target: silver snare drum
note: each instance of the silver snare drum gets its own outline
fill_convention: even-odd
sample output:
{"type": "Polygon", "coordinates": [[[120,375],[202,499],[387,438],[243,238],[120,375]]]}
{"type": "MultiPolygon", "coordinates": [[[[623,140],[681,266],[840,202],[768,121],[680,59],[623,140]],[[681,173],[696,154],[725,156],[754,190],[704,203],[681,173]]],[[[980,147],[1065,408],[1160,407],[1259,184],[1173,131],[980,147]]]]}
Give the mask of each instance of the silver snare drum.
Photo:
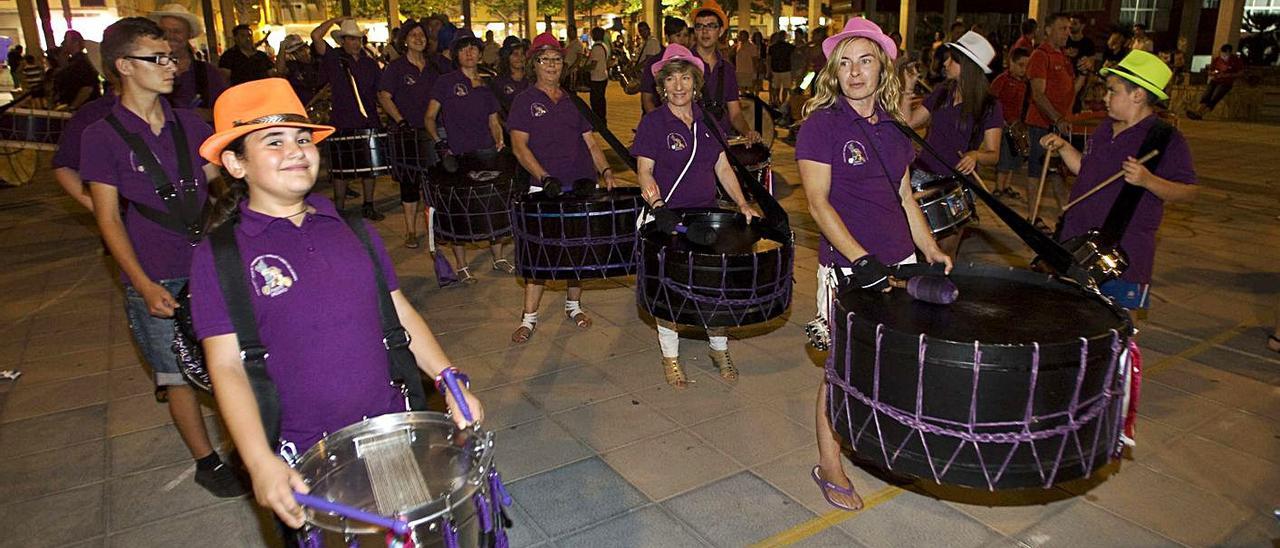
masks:
{"type": "Polygon", "coordinates": [[[975,199],[971,192],[952,177],[943,177],[919,170],[913,170],[911,180],[912,187],[918,197],[917,201],[934,235],[959,229],[973,220],[975,212],[975,199]]]}

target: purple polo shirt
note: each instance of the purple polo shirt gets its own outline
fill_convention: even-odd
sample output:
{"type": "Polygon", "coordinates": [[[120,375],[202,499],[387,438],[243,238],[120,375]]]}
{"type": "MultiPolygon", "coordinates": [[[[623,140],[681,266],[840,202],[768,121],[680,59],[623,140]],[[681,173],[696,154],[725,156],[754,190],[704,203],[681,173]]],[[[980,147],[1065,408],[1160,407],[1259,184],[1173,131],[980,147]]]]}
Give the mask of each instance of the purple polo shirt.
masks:
{"type": "Polygon", "coordinates": [[[330,85],[332,106],[330,123],[338,129],[360,129],[381,127],[378,111],[376,93],[381,71],[377,62],[362,51],[354,58],[340,48],[328,47],[321,61],[321,74],[324,82],[330,85]],[[356,90],[352,85],[352,77],[354,77],[356,90]],[[356,88],[359,92],[359,101],[357,101],[356,88]],[[360,109],[361,103],[364,108],[364,115],[360,109]]]}
{"type": "MultiPolygon", "coordinates": [[[[306,199],[317,211],[306,215],[301,226],[250,210],[246,201],[240,204],[241,217],[235,236],[245,265],[242,274],[252,288],[251,303],[261,339],[268,351],[267,370],[278,391],[281,408],[281,438],[295,444],[301,454],[327,434],[366,418],[405,410],[404,398],[390,383],[387,356],[382,340],[375,273],[366,250],[328,199],[314,194],[306,199]]],[[[196,248],[190,279],[191,310],[197,337],[203,339],[235,332],[219,284],[208,239],[196,248]]],[[[366,226],[390,291],[398,288],[397,278],[378,231],[366,226]]]]}
{"type": "MultiPolygon", "coordinates": [[[[155,186],[127,144],[105,119],[90,124],[82,134],[81,140],[94,146],[81,149],[80,170],[83,181],[110,185],[116,188],[123,203],[137,203],[165,213],[168,209],[156,192],[155,186]]],[[[160,135],[153,134],[148,123],[118,103],[111,110],[126,131],[138,136],[154,154],[169,180],[181,191],[185,188],[179,181],[177,154],[184,153],[191,157],[192,174],[199,204],[203,204],[209,194],[202,166],[207,163],[198,153],[199,147],[212,133],[211,129],[193,110],[171,108],[167,101],[160,99],[164,111],[166,123],[160,135]],[[177,129],[177,121],[181,122],[187,141],[188,151],[176,151],[172,135],[177,129]]],[[[147,276],[154,281],[188,277],[193,249],[187,234],[174,232],[142,216],[136,208],[128,207],[124,217],[125,228],[140,264],[147,276]]],[[[122,274],[122,279],[127,286],[131,282],[122,274]]]]}
{"type": "Polygon", "coordinates": [[[718,49],[715,54],[717,60],[714,69],[704,65],[704,81],[702,95],[704,102],[717,97],[726,104],[725,112],[718,121],[722,130],[726,136],[732,128],[727,108],[729,102],[738,101],[740,96],[740,90],[734,65],[722,56],[721,56],[718,49]]]}
{"type": "Polygon", "coordinates": [[[58,147],[52,159],[52,168],[68,168],[79,171],[80,167],[81,146],[82,136],[85,129],[92,124],[106,117],[117,103],[117,99],[115,95],[110,94],[85,103],[80,107],[64,126],[58,142],[58,147]]]}
{"type": "Polygon", "coordinates": [[[998,101],[993,98],[981,121],[979,128],[976,132],[970,118],[965,114],[961,105],[953,104],[949,97],[951,86],[940,84],[922,104],[931,114],[930,129],[926,140],[941,157],[950,163],[939,162],[932,154],[923,151],[914,163],[914,167],[939,175],[949,175],[963,153],[981,148],[982,136],[986,130],[1003,128],[1003,111],[998,101]]]}
{"type": "Polygon", "coordinates": [[[378,91],[390,93],[393,101],[403,117],[413,127],[422,129],[425,125],[425,117],[432,87],[438,75],[426,64],[421,70],[410,61],[407,56],[403,56],[390,63],[382,73],[378,83],[378,91]]]}
{"type": "Polygon", "coordinates": [[[450,150],[455,154],[465,154],[483,149],[493,148],[495,144],[489,129],[489,115],[499,112],[497,98],[488,87],[472,85],[471,80],[460,69],[443,75],[437,79],[432,89],[430,98],[440,103],[441,107],[440,111],[447,134],[450,150]]]}
{"type": "MultiPolygon", "coordinates": [[[[892,125],[892,117],[881,109],[877,113],[878,123],[873,124],[866,118],[861,117],[845,100],[837,100],[835,106],[813,112],[801,127],[796,146],[796,159],[813,161],[831,166],[831,179],[828,200],[852,236],[859,244],[885,264],[895,264],[910,257],[914,250],[910,229],[898,192],[903,177],[915,153],[909,138],[892,125]]],[[[850,267],[855,257],[845,257],[835,250],[824,234],[820,240],[819,261],[821,265],[850,267]]]]}
{"type": "Polygon", "coordinates": [[[548,95],[537,87],[531,87],[515,96],[508,116],[508,128],[513,131],[521,131],[529,134],[528,145],[533,155],[546,171],[566,184],[582,178],[595,180],[597,176],[583,134],[592,132],[593,128],[574,105],[565,91],[559,102],[552,101],[548,95]]]}
{"type": "Polygon", "coordinates": [[[661,59],[666,50],[665,45],[659,53],[644,60],[642,65],[640,91],[643,93],[649,93],[654,95],[655,103],[660,105],[662,101],[660,97],[657,93],[655,76],[652,73],[652,66],[661,59]]]}
{"type": "Polygon", "coordinates": [[[192,66],[186,71],[176,77],[174,84],[173,91],[165,96],[175,108],[211,109],[216,100],[228,86],[220,71],[211,64],[200,61],[193,61],[192,66]],[[195,72],[199,70],[203,70],[207,78],[207,96],[203,98],[197,96],[199,92],[195,72]]]}
{"type": "Polygon", "coordinates": [[[503,74],[493,79],[488,85],[498,99],[500,104],[510,111],[510,109],[516,96],[532,86],[528,79],[517,80],[513,80],[510,74],[503,74]]]}
{"type": "Polygon", "coordinates": [[[648,158],[654,161],[653,175],[667,205],[673,208],[704,208],[716,206],[716,178],[714,167],[722,151],[718,143],[703,123],[701,108],[695,104],[692,108],[697,135],[671,111],[669,105],[664,105],[644,115],[637,129],[631,152],[635,156],[648,158]],[[683,170],[684,175],[673,195],[671,191],[683,170]],[[690,157],[696,150],[696,155],[689,164],[690,157]]]}
{"type": "MultiPolygon", "coordinates": [[[[1113,135],[1113,120],[1109,118],[1103,121],[1089,138],[1088,153],[1081,161],[1081,169],[1070,193],[1071,200],[1082,195],[1113,174],[1121,170],[1124,160],[1129,156],[1137,157],[1141,144],[1156,121],[1156,116],[1152,115],[1117,135],[1113,135]]],[[[1124,280],[1137,283],[1150,283],[1153,269],[1155,248],[1155,235],[1163,216],[1163,201],[1152,193],[1145,192],[1120,244],[1128,256],[1130,267],[1122,276],[1124,280]]],[[[1101,227],[1111,207],[1125,185],[1122,180],[1105,187],[1069,210],[1062,233],[1063,240],[1080,235],[1091,229],[1101,227]]],[[[1189,147],[1183,135],[1175,130],[1165,151],[1160,154],[1154,174],[1162,178],[1179,183],[1195,184],[1197,180],[1189,147]]]]}

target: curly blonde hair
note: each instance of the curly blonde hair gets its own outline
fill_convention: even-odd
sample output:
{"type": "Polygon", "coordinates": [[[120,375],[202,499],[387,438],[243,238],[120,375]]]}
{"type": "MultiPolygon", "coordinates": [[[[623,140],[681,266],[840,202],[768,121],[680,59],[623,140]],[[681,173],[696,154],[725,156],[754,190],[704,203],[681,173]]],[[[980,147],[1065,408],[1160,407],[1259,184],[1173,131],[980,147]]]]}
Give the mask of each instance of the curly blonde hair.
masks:
{"type": "Polygon", "coordinates": [[[880,71],[878,85],[875,91],[876,103],[897,121],[904,122],[900,104],[902,97],[902,83],[895,73],[893,62],[882,48],[873,41],[862,37],[851,37],[841,41],[832,52],[817,77],[814,96],[805,103],[803,110],[804,119],[817,110],[833,107],[843,96],[838,75],[840,59],[845,50],[857,40],[865,40],[873,44],[876,57],[880,64],[880,71]]]}

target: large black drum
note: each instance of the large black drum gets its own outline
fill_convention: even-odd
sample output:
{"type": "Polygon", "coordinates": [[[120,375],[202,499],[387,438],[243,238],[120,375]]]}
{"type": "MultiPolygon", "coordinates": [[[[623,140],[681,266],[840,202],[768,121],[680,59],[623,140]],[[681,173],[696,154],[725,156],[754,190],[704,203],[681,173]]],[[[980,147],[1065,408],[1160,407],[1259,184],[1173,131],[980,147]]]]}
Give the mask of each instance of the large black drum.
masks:
{"type": "Polygon", "coordinates": [[[71,112],[23,108],[11,108],[0,112],[0,147],[37,150],[55,150],[65,124],[72,116],[71,112]]]}
{"type": "Polygon", "coordinates": [[[388,140],[390,148],[389,161],[393,178],[402,183],[422,185],[426,183],[428,170],[435,165],[437,157],[433,146],[433,142],[424,128],[398,128],[388,133],[388,140]]]}
{"type": "Polygon", "coordinates": [[[328,155],[330,174],[340,179],[367,178],[376,177],[386,174],[390,168],[390,145],[387,132],[381,129],[355,129],[353,130],[339,130],[324,141],[328,155]]]}
{"type": "MultiPolygon", "coordinates": [[[[877,293],[855,290],[842,292],[835,303],[831,322],[833,347],[826,369],[830,416],[835,427],[862,457],[894,472],[949,484],[989,489],[1046,488],[1063,481],[1087,477],[1114,457],[1123,428],[1123,393],[1127,343],[1134,330],[1126,312],[1095,292],[1043,274],[971,264],[956,267],[950,277],[961,293],[952,305],[937,305],[911,299],[905,290],[877,293]]],[[[930,267],[915,265],[900,268],[900,278],[925,273],[930,267]]]]}
{"type": "Polygon", "coordinates": [[[712,209],[682,209],[683,225],[691,231],[712,230],[716,241],[710,245],[694,244],[683,234],[672,236],[659,231],[651,224],[642,227],[637,244],[639,259],[637,273],[637,302],[654,317],[682,324],[709,327],[734,327],[767,321],[783,314],[789,307],[792,295],[794,248],[790,235],[771,234],[747,223],[741,213],[712,209]]]}
{"type": "Polygon", "coordinates": [[[590,196],[564,195],[550,199],[542,192],[516,197],[511,214],[517,269],[524,278],[539,280],[577,280],[631,275],[635,270],[636,221],[644,205],[639,188],[631,187],[607,191],[598,189],[590,196]]]}
{"type": "Polygon", "coordinates": [[[435,229],[438,239],[458,243],[496,240],[511,233],[510,210],[513,188],[518,180],[527,177],[514,156],[505,152],[486,151],[458,156],[458,169],[451,173],[439,166],[431,171],[431,176],[424,187],[427,200],[436,210],[435,229]]]}

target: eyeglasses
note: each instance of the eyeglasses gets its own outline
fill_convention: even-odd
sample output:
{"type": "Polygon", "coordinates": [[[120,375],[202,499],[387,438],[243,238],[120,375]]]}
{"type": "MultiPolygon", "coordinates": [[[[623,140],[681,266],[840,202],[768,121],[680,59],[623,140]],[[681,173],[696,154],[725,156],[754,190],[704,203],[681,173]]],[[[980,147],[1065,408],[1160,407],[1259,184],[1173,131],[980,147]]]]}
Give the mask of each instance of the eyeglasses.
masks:
{"type": "Polygon", "coordinates": [[[536,58],[536,62],[541,65],[559,65],[564,63],[564,59],[559,57],[540,57],[536,58]]]}
{"type": "Polygon", "coordinates": [[[693,25],[693,29],[696,31],[707,29],[710,30],[717,30],[721,28],[721,24],[717,22],[715,23],[698,23],[693,25]]]}
{"type": "Polygon", "coordinates": [[[162,67],[177,63],[178,59],[176,56],[164,54],[159,55],[141,56],[127,55],[123,58],[149,62],[162,67]]]}

